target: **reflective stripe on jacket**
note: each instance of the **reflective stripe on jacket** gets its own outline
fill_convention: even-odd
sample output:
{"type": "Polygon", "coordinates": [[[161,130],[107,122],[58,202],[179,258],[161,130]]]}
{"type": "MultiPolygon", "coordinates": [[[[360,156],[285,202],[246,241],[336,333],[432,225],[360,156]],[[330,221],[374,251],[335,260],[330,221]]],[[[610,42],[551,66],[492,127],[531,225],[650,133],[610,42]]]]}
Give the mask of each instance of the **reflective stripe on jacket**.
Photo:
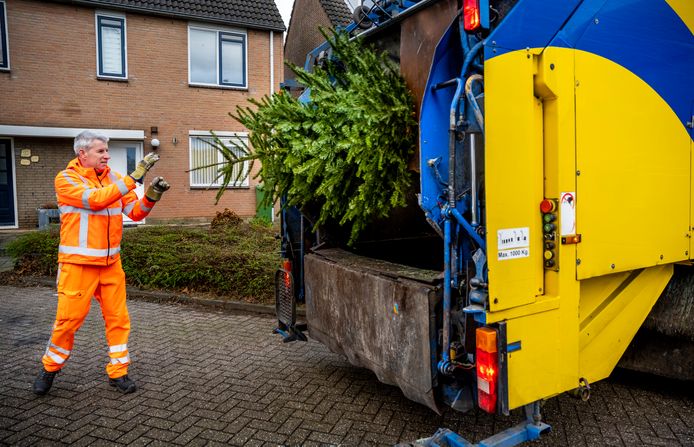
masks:
{"type": "Polygon", "coordinates": [[[141,220],[147,216],[155,203],[145,198],[139,200],[134,190],[137,184],[129,175],[124,177],[108,168],[98,175],[95,169],[82,167],[76,157],[55,178],[55,188],[61,216],[61,232],[58,262],[65,263],[93,265],[109,265],[119,259],[123,224],[122,212],[133,220],[141,220]]]}

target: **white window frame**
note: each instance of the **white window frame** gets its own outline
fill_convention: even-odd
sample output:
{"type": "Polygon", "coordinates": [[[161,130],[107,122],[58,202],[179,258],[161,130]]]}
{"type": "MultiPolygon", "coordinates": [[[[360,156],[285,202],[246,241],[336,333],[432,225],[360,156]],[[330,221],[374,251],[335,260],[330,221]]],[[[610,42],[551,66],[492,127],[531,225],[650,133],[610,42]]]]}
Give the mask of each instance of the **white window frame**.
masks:
{"type": "MultiPolygon", "coordinates": [[[[135,146],[135,162],[143,158],[143,142],[141,141],[115,140],[111,138],[108,143],[109,150],[112,154],[114,150],[127,150],[128,147],[135,146]]],[[[140,225],[146,223],[146,218],[139,221],[134,221],[125,214],[122,214],[123,222],[124,225],[140,225]]],[[[145,193],[145,189],[143,184],[137,183],[134,190],[139,200],[143,198],[145,193]]],[[[128,170],[126,161],[126,170],[117,172],[125,174],[128,170]]],[[[110,165],[112,170],[114,168],[112,164],[113,160],[108,164],[110,165]]],[[[126,153],[126,159],[127,161],[127,151],[126,153]]]]}
{"type": "MultiPolygon", "coordinates": [[[[188,150],[189,154],[189,180],[191,189],[218,189],[222,187],[220,183],[207,184],[194,183],[193,162],[192,145],[193,139],[200,138],[208,138],[212,137],[212,133],[208,131],[191,130],[189,133],[189,146],[188,150]]],[[[247,189],[250,185],[250,164],[247,160],[242,168],[246,170],[246,176],[240,181],[230,183],[226,189],[236,189],[240,188],[247,189]]],[[[248,145],[248,132],[243,132],[213,131],[222,140],[226,140],[235,138],[244,140],[248,145]]],[[[217,160],[224,163],[224,158],[217,150],[217,160]]]]}
{"type": "Polygon", "coordinates": [[[190,86],[197,86],[221,88],[229,89],[244,90],[248,90],[248,38],[246,30],[226,27],[203,25],[205,24],[188,23],[188,82],[190,86]],[[211,83],[193,82],[191,78],[192,72],[190,52],[191,51],[190,40],[190,33],[191,29],[206,31],[211,31],[216,33],[215,44],[215,71],[216,83],[211,83]],[[239,85],[221,82],[220,75],[222,69],[220,58],[221,51],[220,44],[220,34],[228,34],[243,38],[243,83],[239,85]]]}
{"type": "Polygon", "coordinates": [[[113,12],[97,11],[96,10],[95,17],[96,58],[96,64],[97,78],[106,79],[127,80],[128,78],[127,36],[127,22],[125,14],[113,12]],[[100,18],[122,21],[122,49],[121,56],[123,64],[123,75],[102,72],[101,53],[101,31],[99,21],[100,18]]]}
{"type": "Polygon", "coordinates": [[[8,23],[6,3],[4,0],[0,0],[0,33],[2,38],[2,42],[0,42],[0,51],[3,56],[3,62],[0,66],[0,71],[10,71],[10,65],[9,42],[8,23]]]}

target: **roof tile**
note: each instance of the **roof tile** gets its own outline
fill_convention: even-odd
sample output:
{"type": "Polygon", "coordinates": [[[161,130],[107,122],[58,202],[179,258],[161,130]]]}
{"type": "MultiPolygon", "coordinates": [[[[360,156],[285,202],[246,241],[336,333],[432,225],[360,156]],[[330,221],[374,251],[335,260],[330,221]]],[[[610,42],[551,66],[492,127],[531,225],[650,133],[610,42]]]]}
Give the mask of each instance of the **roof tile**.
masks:
{"type": "Polygon", "coordinates": [[[344,0],[319,0],[323,8],[327,14],[333,26],[345,25],[352,21],[352,14],[344,0]]]}
{"type": "Polygon", "coordinates": [[[226,22],[230,25],[240,26],[278,31],[285,31],[285,26],[274,0],[218,0],[214,1],[198,0],[81,0],[80,3],[93,5],[99,7],[115,6],[122,9],[157,14],[163,14],[195,19],[203,21],[226,22]]]}

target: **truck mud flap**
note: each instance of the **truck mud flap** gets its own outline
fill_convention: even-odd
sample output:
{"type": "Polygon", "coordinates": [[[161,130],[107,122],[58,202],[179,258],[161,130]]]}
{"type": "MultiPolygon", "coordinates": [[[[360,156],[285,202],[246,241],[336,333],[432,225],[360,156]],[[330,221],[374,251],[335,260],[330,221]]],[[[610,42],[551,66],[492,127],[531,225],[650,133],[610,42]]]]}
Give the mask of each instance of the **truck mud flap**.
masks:
{"type": "Polygon", "coordinates": [[[282,336],[284,342],[301,341],[308,341],[302,331],[306,328],[302,325],[298,325],[296,321],[296,304],[293,280],[293,277],[289,271],[282,269],[278,269],[275,275],[275,289],[276,313],[278,321],[278,325],[273,331],[282,336]]]}
{"type": "Polygon", "coordinates": [[[371,369],[381,382],[399,387],[407,398],[420,403],[439,413],[434,393],[436,354],[436,333],[435,306],[440,300],[440,272],[416,269],[371,258],[361,257],[339,249],[326,249],[307,255],[305,259],[306,311],[309,335],[327,346],[334,352],[345,355],[352,365],[371,369]]]}

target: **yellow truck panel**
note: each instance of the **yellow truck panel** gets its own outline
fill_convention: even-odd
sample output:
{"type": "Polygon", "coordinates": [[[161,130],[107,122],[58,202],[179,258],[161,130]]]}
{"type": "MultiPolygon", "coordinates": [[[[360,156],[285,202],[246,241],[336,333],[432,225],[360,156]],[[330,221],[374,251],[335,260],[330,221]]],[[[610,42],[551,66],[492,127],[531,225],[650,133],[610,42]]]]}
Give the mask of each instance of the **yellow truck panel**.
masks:
{"type": "Polygon", "coordinates": [[[533,94],[534,59],[530,51],[515,51],[493,59],[485,65],[485,107],[486,111],[485,172],[494,172],[494,180],[486,179],[486,220],[489,224],[487,231],[490,310],[495,311],[530,303],[543,291],[542,244],[541,221],[538,217],[537,208],[542,199],[542,104],[533,94]],[[514,232],[528,238],[526,245],[519,247],[511,244],[506,251],[503,240],[507,237],[513,237],[514,232]],[[513,252],[514,248],[522,251],[513,252]]]}
{"type": "Polygon", "coordinates": [[[577,169],[576,226],[583,239],[577,248],[577,277],[582,279],[689,259],[689,244],[691,191],[689,135],[667,103],[647,84],[631,72],[611,61],[587,52],[576,51],[576,113],[577,169]],[[657,141],[653,140],[652,135],[658,135],[657,141]]]}
{"type": "Polygon", "coordinates": [[[580,352],[579,375],[591,382],[603,379],[609,375],[626,349],[628,345],[672,276],[674,266],[670,264],[588,279],[581,282],[581,298],[579,334],[579,346],[580,352]]]}
{"type": "Polygon", "coordinates": [[[516,408],[525,404],[562,392],[561,377],[565,375],[571,376],[575,375],[575,367],[563,364],[561,354],[563,340],[557,335],[562,332],[558,310],[554,310],[507,321],[507,338],[509,343],[520,341],[522,349],[508,354],[508,383],[514,385],[509,387],[509,408],[516,408]]]}
{"type": "MultiPolygon", "coordinates": [[[[506,322],[509,344],[519,343],[521,349],[508,353],[509,408],[515,408],[577,387],[580,380],[597,381],[609,375],[672,275],[672,262],[689,256],[690,139],[676,118],[658,124],[657,132],[670,132],[669,153],[655,161],[651,143],[636,134],[634,127],[645,126],[645,118],[637,118],[638,111],[623,112],[626,97],[638,90],[637,100],[651,107],[667,107],[659,96],[638,79],[617,65],[597,56],[572,49],[551,47],[523,61],[524,50],[494,58],[488,64],[487,85],[492,85],[489,77],[493,74],[513,73],[519,88],[533,82],[533,94],[518,95],[513,101],[525,101],[523,107],[505,108],[495,102],[490,88],[486,104],[486,114],[508,122],[516,109],[532,109],[523,125],[524,129],[542,130],[543,187],[536,196],[533,181],[516,179],[515,188],[510,188],[504,175],[486,178],[488,216],[492,235],[492,219],[504,219],[507,226],[519,214],[502,212],[513,207],[489,191],[512,191],[511,196],[525,199],[524,206],[535,211],[531,219],[540,224],[541,216],[538,207],[542,198],[558,199],[569,190],[576,200],[575,214],[563,215],[561,204],[558,209],[560,230],[562,219],[573,219],[574,232],[582,235],[581,243],[556,246],[558,268],[544,269],[542,294],[527,292],[534,300],[517,299],[514,307],[493,306],[493,297],[485,319],[487,324],[506,322]],[[666,204],[668,224],[678,223],[683,230],[660,233],[660,245],[639,239],[645,230],[648,238],[655,238],[660,226],[647,224],[639,215],[647,215],[655,203],[666,204]],[[538,106],[542,119],[542,127],[534,123],[538,106]],[[621,258],[622,269],[610,266],[621,258]],[[599,101],[607,101],[609,105],[595,107],[599,101]],[[603,265],[608,257],[612,260],[607,268],[603,265]],[[533,65],[532,71],[527,66],[529,59],[533,65]],[[628,145],[616,143],[628,139],[628,145]],[[587,271],[596,276],[586,278],[587,271]]],[[[518,263],[514,270],[502,270],[504,275],[513,274],[513,280],[535,278],[535,266],[542,267],[542,258],[536,258],[536,266],[518,263]]],[[[505,145],[523,153],[535,154],[537,139],[527,138],[505,145]]],[[[515,172],[497,152],[496,157],[488,156],[486,168],[515,172]]],[[[508,264],[490,255],[490,278],[493,271],[508,264]]],[[[505,292],[504,284],[495,284],[490,280],[490,290],[505,292]]],[[[488,236],[489,253],[493,253],[494,238],[488,236]]],[[[496,141],[489,135],[487,139],[488,154],[492,153],[489,141],[496,141]]],[[[543,248],[540,237],[532,247],[543,248]]],[[[528,169],[531,164],[516,165],[528,169]]]]}

